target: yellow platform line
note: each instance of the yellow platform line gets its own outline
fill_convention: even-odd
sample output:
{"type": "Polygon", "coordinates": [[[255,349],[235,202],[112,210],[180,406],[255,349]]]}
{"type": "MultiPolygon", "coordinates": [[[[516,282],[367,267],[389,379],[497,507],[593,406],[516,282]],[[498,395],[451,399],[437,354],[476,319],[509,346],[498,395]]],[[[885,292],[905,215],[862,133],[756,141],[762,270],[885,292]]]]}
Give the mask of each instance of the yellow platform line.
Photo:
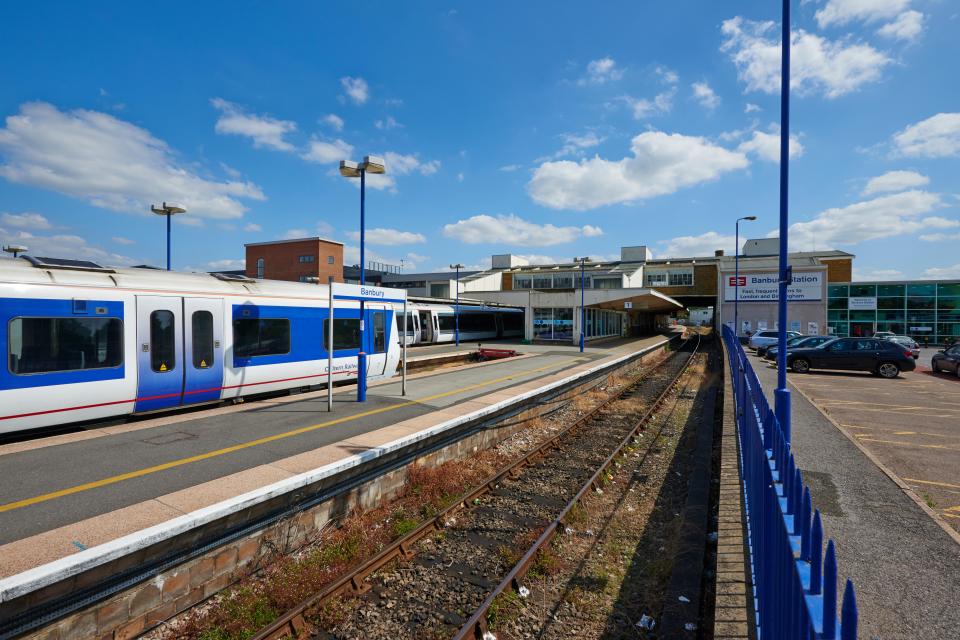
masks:
{"type": "Polygon", "coordinates": [[[0,513],[11,511],[62,497],[137,478],[193,463],[225,455],[246,449],[362,418],[400,409],[494,384],[524,375],[542,371],[577,361],[582,358],[571,358],[533,369],[525,370],[497,378],[429,396],[355,414],[245,442],[200,454],[144,468],[5,504],[0,506],[0,513]]]}
{"type": "Polygon", "coordinates": [[[904,441],[899,441],[878,439],[867,437],[861,437],[859,441],[862,442],[874,442],[910,447],[925,448],[947,450],[960,450],[960,447],[949,446],[947,445],[925,444],[916,443],[904,441]]]}
{"type": "Polygon", "coordinates": [[[908,478],[903,478],[904,481],[912,483],[924,484],[943,487],[948,488],[956,489],[960,489],[960,485],[942,482],[922,480],[918,479],[908,478]]]}

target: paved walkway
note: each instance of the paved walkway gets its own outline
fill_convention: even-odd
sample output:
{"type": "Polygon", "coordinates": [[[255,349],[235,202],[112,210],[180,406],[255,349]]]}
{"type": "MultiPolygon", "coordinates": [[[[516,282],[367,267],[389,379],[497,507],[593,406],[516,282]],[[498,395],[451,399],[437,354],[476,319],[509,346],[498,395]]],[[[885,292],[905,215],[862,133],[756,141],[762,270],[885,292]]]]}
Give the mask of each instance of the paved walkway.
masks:
{"type": "MultiPolygon", "coordinates": [[[[860,637],[874,639],[947,639],[960,637],[960,546],[912,499],[867,457],[813,405],[792,387],[793,439],[795,459],[811,489],[814,504],[822,510],[826,534],[836,541],[841,580],[849,576],[854,580],[860,612],[860,637]]],[[[777,372],[751,356],[751,360],[772,406],[777,372]]],[[[912,422],[909,416],[904,416],[904,426],[910,426],[912,422]]]]}

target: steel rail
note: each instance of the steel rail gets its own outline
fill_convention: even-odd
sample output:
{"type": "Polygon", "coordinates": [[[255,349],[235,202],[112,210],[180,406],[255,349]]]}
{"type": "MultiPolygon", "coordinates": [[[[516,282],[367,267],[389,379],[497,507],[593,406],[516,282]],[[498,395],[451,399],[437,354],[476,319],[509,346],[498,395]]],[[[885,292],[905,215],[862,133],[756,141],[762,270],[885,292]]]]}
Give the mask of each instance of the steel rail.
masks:
{"type": "MultiPolygon", "coordinates": [[[[697,343],[690,356],[677,374],[616,448],[597,469],[590,479],[585,482],[577,493],[566,505],[558,516],[552,521],[501,582],[491,592],[470,618],[453,637],[453,640],[464,640],[472,635],[477,640],[484,640],[488,638],[487,613],[497,597],[510,588],[520,591],[520,581],[536,558],[538,552],[555,537],[558,530],[565,526],[565,519],[573,507],[592,489],[600,487],[600,478],[621,452],[647,424],[667,398],[689,366],[698,352],[700,344],[700,337],[697,333],[697,343]]],[[[645,461],[647,455],[652,448],[656,438],[652,438],[641,462],[645,461]]],[[[664,421],[659,428],[662,432],[664,421]]]]}
{"type": "MultiPolygon", "coordinates": [[[[444,529],[451,516],[462,510],[471,506],[474,500],[494,489],[503,479],[514,475],[524,468],[544,457],[549,451],[558,447],[561,440],[572,433],[612,403],[618,400],[658,372],[666,360],[616,392],[561,431],[548,439],[529,452],[517,458],[466,493],[462,494],[448,506],[401,538],[393,542],[367,561],[346,573],[323,589],[294,607],[253,636],[250,640],[279,640],[291,637],[297,638],[312,627],[304,618],[309,612],[336,595],[347,591],[357,596],[371,589],[365,581],[367,577],[397,558],[408,559],[415,555],[411,548],[422,538],[444,529]]],[[[668,391],[689,364],[689,358],[677,376],[666,386],[668,391]]],[[[700,339],[698,334],[694,354],[699,346],[700,339]]],[[[688,338],[680,348],[686,345],[693,338],[688,338]]]]}

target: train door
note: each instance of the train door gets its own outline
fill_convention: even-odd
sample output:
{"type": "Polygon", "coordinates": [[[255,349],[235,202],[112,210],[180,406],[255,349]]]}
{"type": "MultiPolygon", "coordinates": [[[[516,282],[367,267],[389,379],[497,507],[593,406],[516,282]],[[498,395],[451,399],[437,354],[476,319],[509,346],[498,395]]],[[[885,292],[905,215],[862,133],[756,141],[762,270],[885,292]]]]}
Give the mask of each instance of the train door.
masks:
{"type": "Polygon", "coordinates": [[[197,298],[185,298],[183,302],[184,314],[184,352],[183,363],[185,372],[182,404],[189,404],[220,399],[223,380],[223,352],[222,341],[223,319],[223,303],[220,299],[197,298]]]}
{"type": "Polygon", "coordinates": [[[385,371],[387,355],[387,338],[386,311],[382,310],[377,310],[369,312],[370,324],[372,328],[370,335],[371,342],[369,346],[368,368],[367,369],[368,375],[382,375],[385,371]]]}
{"type": "Polygon", "coordinates": [[[183,350],[182,309],[182,298],[169,296],[137,296],[137,359],[138,385],[135,412],[151,411],[180,405],[184,379],[182,358],[183,350]]]}
{"type": "Polygon", "coordinates": [[[431,312],[427,310],[427,311],[422,310],[418,312],[419,317],[420,329],[421,333],[420,337],[422,343],[433,343],[433,326],[431,318],[431,312]]]}

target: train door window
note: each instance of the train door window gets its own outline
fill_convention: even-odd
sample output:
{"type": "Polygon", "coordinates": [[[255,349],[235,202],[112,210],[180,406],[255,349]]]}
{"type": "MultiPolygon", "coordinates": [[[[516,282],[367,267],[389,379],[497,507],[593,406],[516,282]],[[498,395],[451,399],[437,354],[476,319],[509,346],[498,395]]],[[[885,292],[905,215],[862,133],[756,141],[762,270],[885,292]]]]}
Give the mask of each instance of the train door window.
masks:
{"type": "MultiPolygon", "coordinates": [[[[347,350],[354,350],[360,348],[360,322],[358,318],[334,318],[333,335],[334,351],[347,350]]],[[[324,327],[323,331],[325,347],[329,350],[329,319],[324,320],[324,327]]]]}
{"type": "Polygon", "coordinates": [[[176,362],[175,315],[170,310],[157,310],[150,313],[150,355],[151,369],[155,372],[161,373],[171,371],[175,368],[176,362]]]}
{"type": "Polygon", "coordinates": [[[290,322],[287,318],[238,318],[233,320],[234,342],[234,356],[240,358],[274,355],[282,355],[290,352],[291,337],[290,322]]]}
{"type": "Polygon", "coordinates": [[[451,314],[439,314],[439,330],[443,332],[453,332],[455,329],[455,318],[454,314],[450,313],[451,314]]]}
{"type": "Polygon", "coordinates": [[[385,313],[381,311],[373,313],[374,345],[373,353],[383,353],[386,349],[386,338],[385,317],[385,313]]]}
{"type": "Polygon", "coordinates": [[[121,319],[100,317],[94,318],[18,318],[10,320],[8,332],[8,364],[10,372],[17,375],[22,375],[117,367],[123,363],[123,324],[121,319]]]}
{"type": "Polygon", "coordinates": [[[203,369],[212,367],[214,363],[214,343],[213,314],[208,311],[194,311],[191,318],[192,340],[192,359],[194,368],[203,369]]]}

